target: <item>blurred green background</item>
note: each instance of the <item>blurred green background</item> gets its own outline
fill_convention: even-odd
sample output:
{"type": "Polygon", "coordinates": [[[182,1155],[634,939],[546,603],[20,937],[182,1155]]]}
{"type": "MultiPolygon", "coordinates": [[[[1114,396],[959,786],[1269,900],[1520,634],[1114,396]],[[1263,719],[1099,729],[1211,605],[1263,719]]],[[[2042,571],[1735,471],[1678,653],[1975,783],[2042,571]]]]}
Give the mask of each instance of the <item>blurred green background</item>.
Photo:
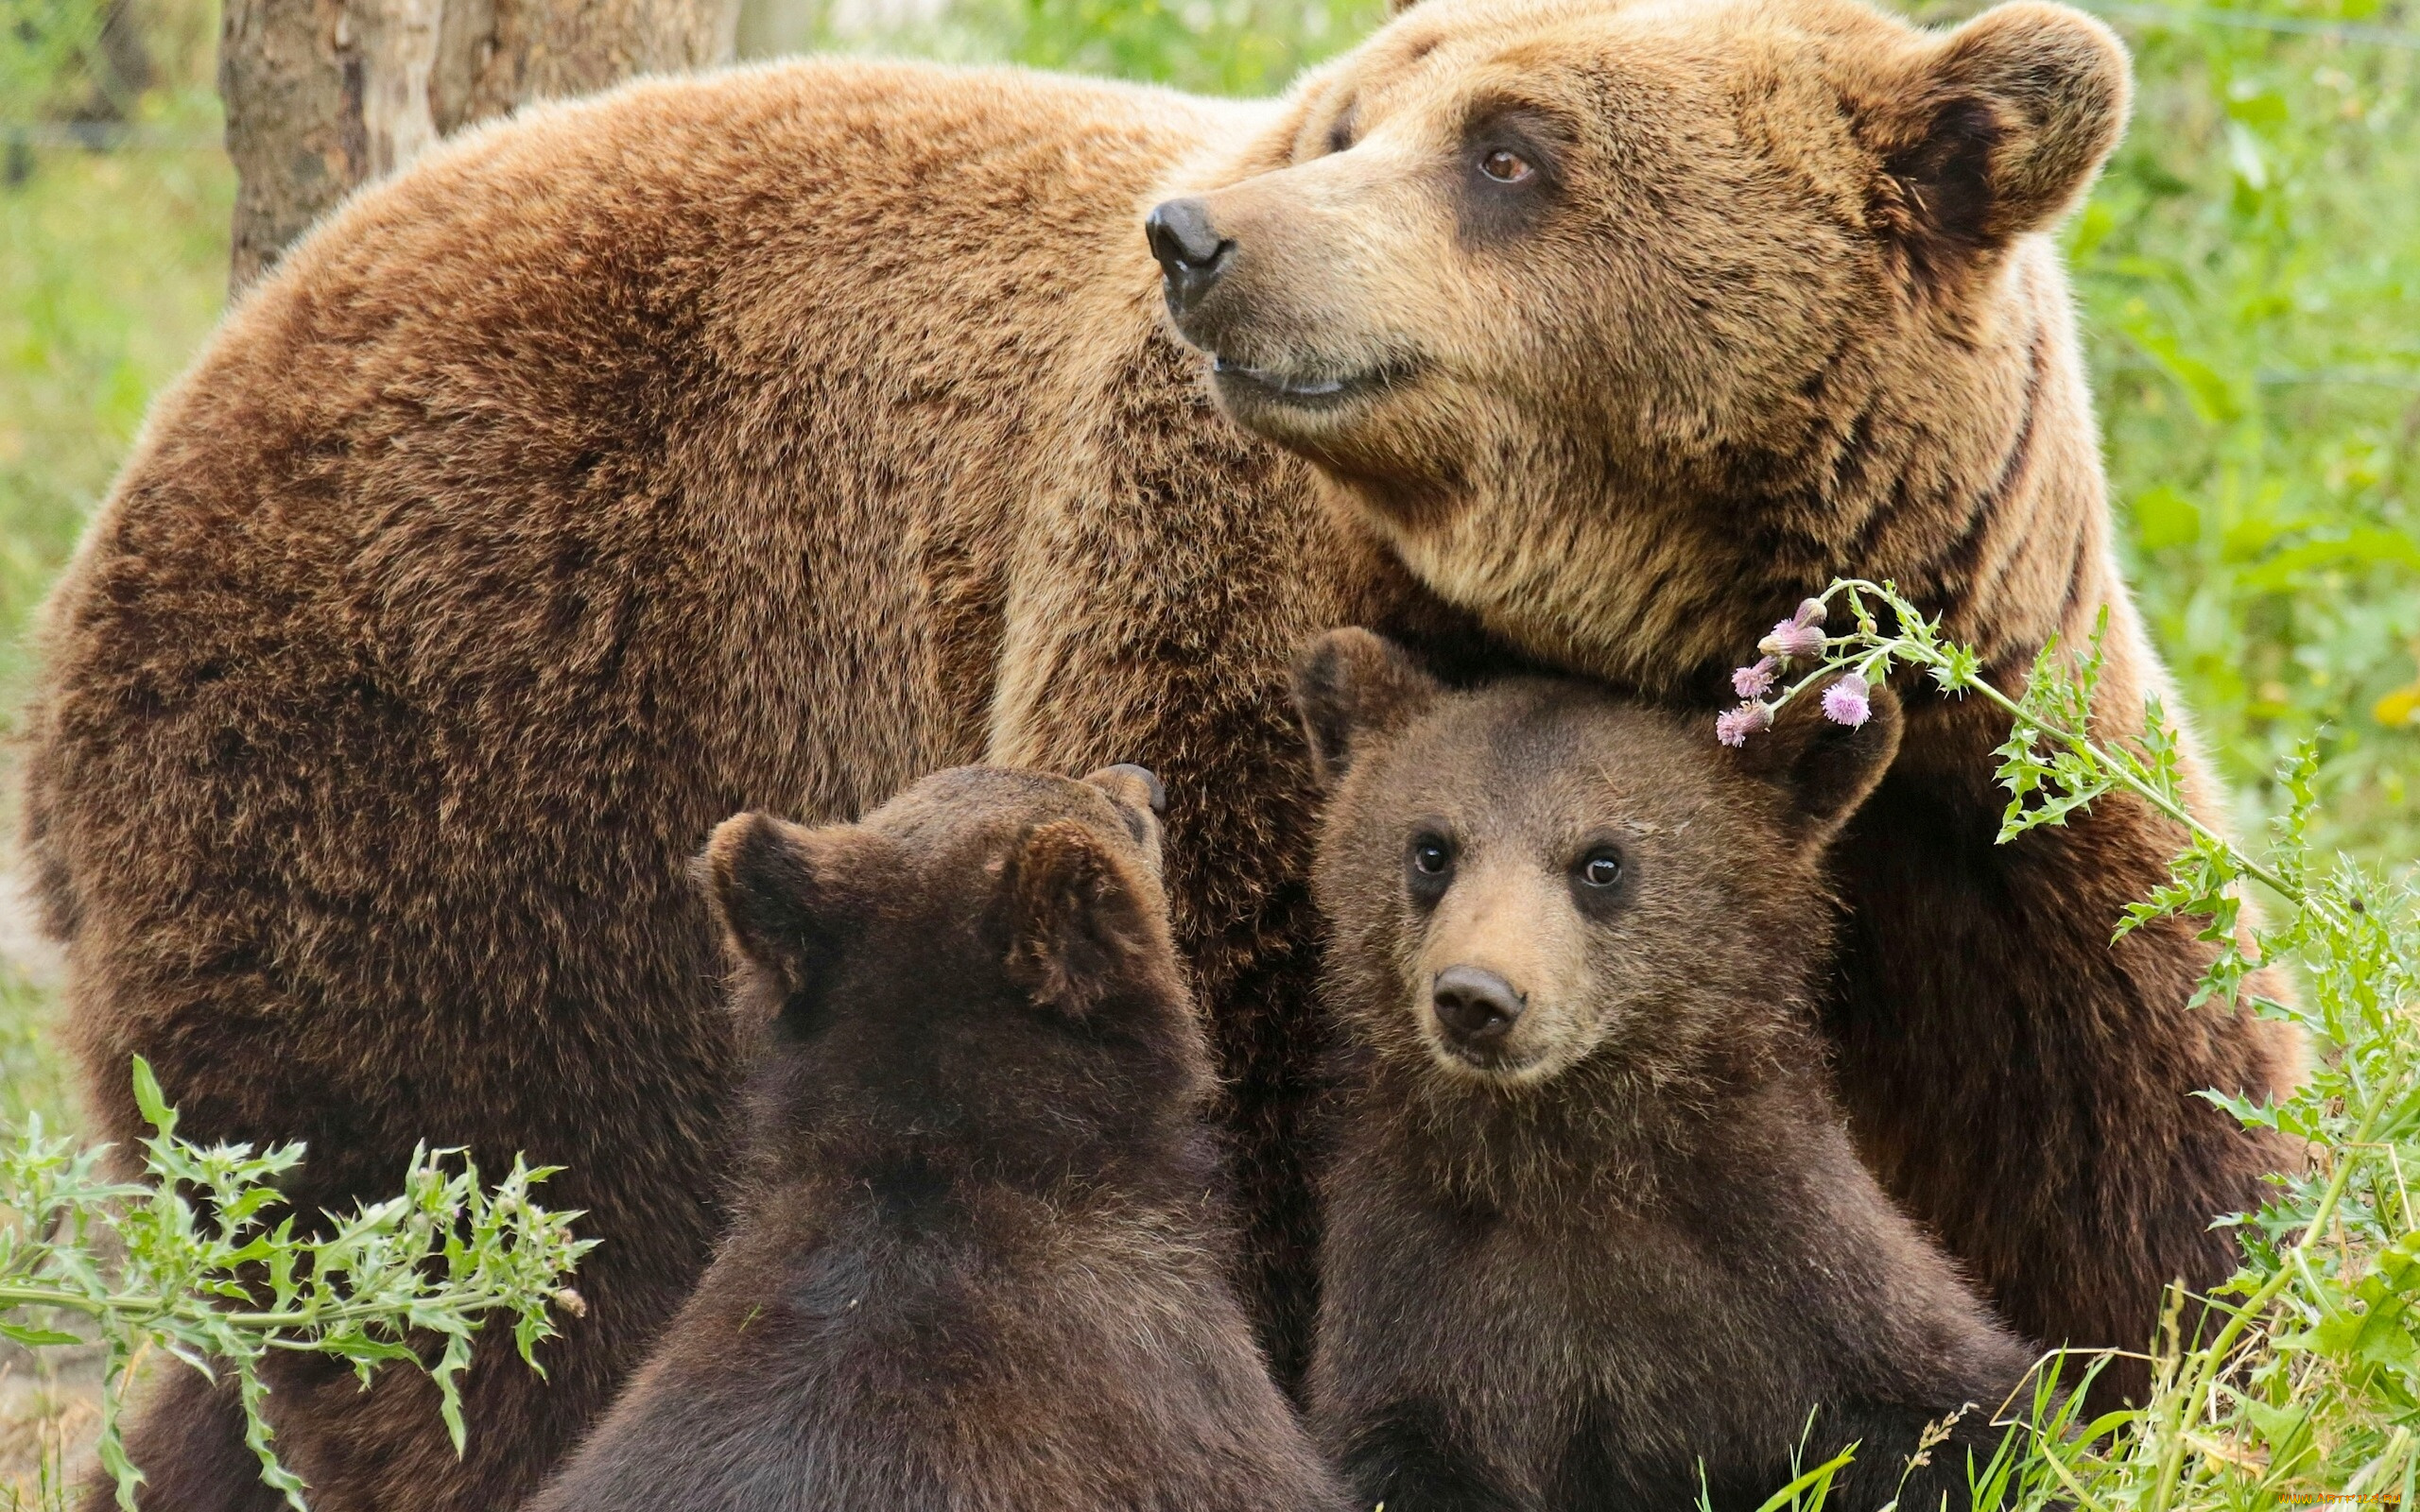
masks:
{"type": "MultiPolygon", "coordinates": [[[[2270,805],[2269,771],[2294,740],[2325,730],[2331,841],[2394,864],[2420,853],[2420,17],[2375,0],[2266,0],[2265,8],[2222,10],[2094,0],[2135,47],[2143,89],[2134,129],[2088,207],[2066,229],[2129,565],[2193,714],[2254,824],[2270,805]]],[[[27,676],[22,631],[158,392],[202,341],[222,302],[232,175],[217,143],[214,0],[0,0],[0,708],[14,710],[27,676]]],[[[749,0],[740,37],[750,56],[834,46],[1086,70],[1231,94],[1276,90],[1304,63],[1352,43],[1379,19],[1378,0],[749,0]]],[[[0,1115],[54,1094],[0,1061],[0,1115]]],[[[1977,7],[1935,2],[1923,19],[1951,21],[1977,7]]]]}

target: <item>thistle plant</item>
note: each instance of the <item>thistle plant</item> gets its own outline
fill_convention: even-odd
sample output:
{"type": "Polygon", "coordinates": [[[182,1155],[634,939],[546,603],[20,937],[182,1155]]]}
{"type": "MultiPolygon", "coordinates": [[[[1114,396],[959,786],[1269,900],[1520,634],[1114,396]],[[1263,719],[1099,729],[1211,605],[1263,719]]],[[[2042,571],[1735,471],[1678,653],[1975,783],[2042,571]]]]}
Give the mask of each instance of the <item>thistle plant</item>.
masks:
{"type": "Polygon", "coordinates": [[[465,1441],[458,1383],[481,1326],[510,1316],[521,1358],[536,1370],[535,1346],[555,1332],[549,1310],[584,1311],[567,1277],[592,1242],[572,1237],[573,1213],[549,1211],[531,1201],[531,1191],[550,1171],[516,1163],[493,1190],[460,1151],[418,1149],[405,1171],[401,1194],[325,1220],[318,1236],[302,1234],[276,1184],[303,1160],[302,1145],[199,1147],[176,1136],[176,1117],[147,1063],[133,1061],[134,1096],[153,1133],[142,1142],[143,1177],[114,1181],[103,1173],[106,1151],[45,1133],[37,1114],[0,1159],[0,1335],[34,1349],[98,1342],[107,1351],[98,1454],[129,1512],[143,1475],[123,1449],[117,1417],[130,1367],[139,1353],[155,1349],[213,1379],[233,1377],[264,1480],[302,1512],[304,1486],[274,1454],[260,1366],[273,1350],[311,1352],[348,1361],[366,1384],[374,1368],[393,1362],[429,1373],[458,1453],[465,1441]]]}
{"type": "Polygon", "coordinates": [[[2345,1496],[2411,1503],[2420,1480],[2420,1230],[2407,1179],[2420,1176],[2420,900],[2409,876],[2394,880],[2310,851],[2318,758],[2308,743],[2280,774],[2288,802],[2259,860],[2195,816],[2186,799],[2181,739],[2155,699],[2146,701],[2140,733],[2109,739],[2094,714],[2106,615],[2083,646],[2046,644],[2020,694],[2003,692],[1979,661],[1888,583],[1841,579],[1804,605],[1759,645],[1764,659],[1734,675],[1741,704],[1718,720],[1718,738],[1735,746],[1755,737],[1791,699],[1815,695],[1835,722],[1862,723],[1871,687],[1901,668],[1928,679],[1943,696],[1981,697],[2008,714],[2011,733],[1995,753],[1997,780],[2010,795],[1997,837],[2003,843],[2110,801],[2141,802],[2175,823],[2181,843],[2167,882],[2116,921],[2118,938],[2158,919],[2185,919],[2215,949],[2192,1004],[2206,1012],[2238,1006],[2300,1025],[2315,1050],[2308,1078],[2276,1103],[2203,1092],[2249,1127],[2278,1131],[2310,1152],[2308,1166],[2278,1174],[2261,1210],[2226,1218],[2241,1237],[2243,1266],[2206,1298],[2170,1294],[2147,1402],[2081,1425],[2064,1417],[2077,1399],[2045,1390],[2015,1414],[2024,1446],[1983,1472],[1985,1503],[2100,1509],[2272,1508],[2345,1496]],[[2291,968],[2305,990],[2290,1004],[2246,991],[2250,972],[2271,963],[2291,968]],[[2259,922],[2246,902],[2258,891],[2273,922],[2259,922]]]}

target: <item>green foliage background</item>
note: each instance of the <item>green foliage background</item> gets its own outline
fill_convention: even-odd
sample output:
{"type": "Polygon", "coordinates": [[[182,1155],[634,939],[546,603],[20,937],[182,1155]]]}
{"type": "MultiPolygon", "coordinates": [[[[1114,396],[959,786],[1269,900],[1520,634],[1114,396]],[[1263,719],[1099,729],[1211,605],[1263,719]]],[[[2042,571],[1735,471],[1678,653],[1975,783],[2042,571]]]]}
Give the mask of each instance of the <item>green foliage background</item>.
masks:
{"type": "Polygon", "coordinates": [[[2264,812],[2278,805],[2265,780],[2305,735],[2325,729],[2323,793],[2331,841],[2397,863],[2420,849],[2420,744],[2413,659],[2420,649],[2420,123],[2413,111],[2420,42],[2405,11],[2359,5],[2275,9],[2271,17],[2319,32],[2279,32],[2209,21],[2147,26],[2134,6],[2115,16],[2135,47],[2144,97],[2133,132],[2069,238],[2105,422],[2107,452],[2134,576],[2200,726],[2264,812]]]}

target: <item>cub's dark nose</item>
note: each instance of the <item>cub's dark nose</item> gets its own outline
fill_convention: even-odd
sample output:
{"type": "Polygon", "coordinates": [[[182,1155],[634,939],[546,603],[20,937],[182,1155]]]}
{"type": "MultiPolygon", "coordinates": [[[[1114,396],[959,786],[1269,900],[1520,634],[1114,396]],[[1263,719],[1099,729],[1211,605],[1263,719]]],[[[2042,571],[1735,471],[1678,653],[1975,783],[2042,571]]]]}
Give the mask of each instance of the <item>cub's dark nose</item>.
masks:
{"type": "Polygon", "coordinates": [[[1163,268],[1165,296],[1172,314],[1181,318],[1205,296],[1226,268],[1234,243],[1221,239],[1212,228],[1205,206],[1197,198],[1182,198],[1164,202],[1153,209],[1146,222],[1147,238],[1153,255],[1163,268]]]}
{"type": "Polygon", "coordinates": [[[1502,1038],[1525,1009],[1526,997],[1497,973],[1477,967],[1454,966],[1437,973],[1433,987],[1433,1008],[1445,1033],[1466,1042],[1487,1042],[1502,1038]]]}

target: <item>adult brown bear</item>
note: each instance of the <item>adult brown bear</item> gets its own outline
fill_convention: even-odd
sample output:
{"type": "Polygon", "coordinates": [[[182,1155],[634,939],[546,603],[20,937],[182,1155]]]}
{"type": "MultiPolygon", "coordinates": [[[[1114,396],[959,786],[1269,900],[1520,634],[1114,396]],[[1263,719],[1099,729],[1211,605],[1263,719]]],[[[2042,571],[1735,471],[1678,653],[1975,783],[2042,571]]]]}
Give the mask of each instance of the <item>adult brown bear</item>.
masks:
{"type": "MultiPolygon", "coordinates": [[[[72,1014],[105,1132],[133,1133],[126,1057],[148,1056],[197,1138],[308,1140],[303,1211],[387,1189],[418,1140],[565,1165],[551,1193],[602,1236],[543,1385],[497,1347],[470,1374],[468,1458],[452,1455],[423,1382],[280,1362],[272,1417],[320,1512],[400,1504],[487,1511],[532,1486],[600,1407],[704,1263],[735,1074],[714,997],[714,941],[682,863],[733,810],[849,817],[929,769],[979,759],[1071,772],[1136,760],[1167,774],[1174,917],[1223,1057],[1260,1313],[1282,1370],[1300,1368],[1313,1235],[1299,1151],[1320,1046],[1305,886],[1312,790],[1287,706],[1287,663],[1321,628],[1359,622],[1465,662],[1522,655],[1610,678],[1653,699],[1709,700],[1742,645],[1835,571],[1893,576],[2013,679],[2043,639],[2113,610],[2112,731],[2160,678],[2112,562],[2093,424],[2048,226],[2080,195],[2121,127],[2128,73],[2109,34],[2072,10],[2022,3],[1930,35],[1848,0],[1427,0],[1276,103],[1238,105],[1012,73],[827,61],[647,84],[472,134],[341,210],[247,299],[156,415],[49,610],[49,681],[32,719],[25,847],[71,966],[72,1014]]],[[[2232,1263],[2209,1215],[2251,1202],[2276,1155],[2191,1093],[2268,1089],[2292,1074],[2293,1045],[2242,1017],[2184,1006],[2205,951],[2178,927],[2108,943],[2118,907],[2158,877],[2173,837],[2126,802],[1996,850],[1988,712],[1915,696],[1900,762],[1840,851],[1855,917],[1831,1016],[1843,1095],[1876,1170],[2033,1335],[2139,1345],[2166,1277],[2210,1281],[2232,1263]]],[[[225,1404],[180,1372],[133,1440],[160,1507],[210,1508],[256,1496],[225,1404]]]]}

